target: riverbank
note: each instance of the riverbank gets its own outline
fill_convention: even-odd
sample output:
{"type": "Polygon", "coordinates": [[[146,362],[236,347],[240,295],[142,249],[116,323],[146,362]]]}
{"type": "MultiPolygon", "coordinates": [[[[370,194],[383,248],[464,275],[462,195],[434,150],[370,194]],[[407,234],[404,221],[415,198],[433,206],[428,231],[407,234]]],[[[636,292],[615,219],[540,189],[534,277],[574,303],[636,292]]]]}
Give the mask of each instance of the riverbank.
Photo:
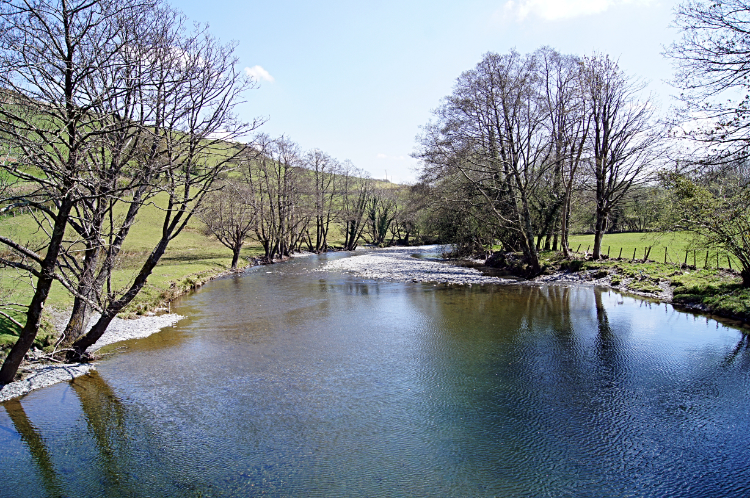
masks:
{"type": "MultiPolygon", "coordinates": [[[[34,348],[27,356],[28,358],[18,372],[22,374],[22,379],[0,387],[0,402],[22,396],[34,390],[50,386],[60,382],[69,381],[77,377],[88,373],[95,368],[95,363],[84,363],[62,364],[52,362],[47,354],[34,348]]],[[[183,316],[175,314],[166,314],[155,316],[145,316],[133,319],[115,318],[97,343],[86,351],[95,352],[105,346],[128,340],[147,337],[177,323],[183,316]]],[[[64,327],[66,322],[64,318],[65,314],[58,314],[58,321],[56,325],[64,327]]],[[[90,322],[91,326],[98,317],[94,316],[90,322]]]]}
{"type": "Polygon", "coordinates": [[[750,289],[742,287],[742,280],[739,272],[723,268],[697,268],[691,265],[664,263],[648,260],[614,258],[601,260],[575,259],[564,259],[560,253],[544,253],[542,260],[546,267],[545,274],[538,277],[534,281],[545,282],[553,282],[559,279],[604,285],[625,293],[633,294],[669,303],[680,309],[697,312],[741,322],[745,324],[750,323],[750,289]]]}
{"type": "MultiPolygon", "coordinates": [[[[103,336],[86,351],[94,352],[108,345],[133,339],[142,339],[173,325],[185,317],[170,313],[156,315],[155,312],[169,311],[169,305],[172,301],[201,287],[212,280],[241,272],[255,265],[251,264],[241,270],[229,270],[221,267],[189,274],[158,286],[151,285],[148,292],[144,292],[133,305],[128,307],[122,317],[116,317],[109,326],[103,336]]],[[[19,369],[20,379],[4,386],[0,387],[0,402],[19,397],[37,389],[72,380],[77,377],[88,373],[96,368],[96,363],[57,363],[51,356],[53,349],[51,345],[43,350],[35,347],[30,351],[19,369]]],[[[70,316],[70,310],[59,311],[53,308],[45,312],[44,318],[55,331],[44,340],[50,344],[54,344],[62,333],[70,316]]],[[[89,322],[89,328],[98,318],[99,314],[94,314],[89,322]]],[[[4,360],[4,355],[0,355],[0,361],[4,360]]]]}

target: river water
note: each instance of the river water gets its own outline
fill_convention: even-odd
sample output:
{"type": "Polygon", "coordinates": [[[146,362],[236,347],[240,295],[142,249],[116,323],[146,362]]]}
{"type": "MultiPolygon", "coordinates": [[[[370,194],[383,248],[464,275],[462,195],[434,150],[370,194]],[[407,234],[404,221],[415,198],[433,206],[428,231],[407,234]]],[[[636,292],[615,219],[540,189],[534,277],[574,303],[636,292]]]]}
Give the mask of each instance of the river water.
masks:
{"type": "Polygon", "coordinates": [[[741,330],[657,304],[590,287],[562,286],[455,286],[362,280],[350,274],[311,272],[327,259],[324,255],[251,270],[243,277],[218,280],[182,300],[173,310],[189,318],[147,339],[127,342],[123,350],[100,362],[96,374],[35,392],[0,408],[0,496],[691,496],[747,496],[750,490],[750,353],[741,330]]]}

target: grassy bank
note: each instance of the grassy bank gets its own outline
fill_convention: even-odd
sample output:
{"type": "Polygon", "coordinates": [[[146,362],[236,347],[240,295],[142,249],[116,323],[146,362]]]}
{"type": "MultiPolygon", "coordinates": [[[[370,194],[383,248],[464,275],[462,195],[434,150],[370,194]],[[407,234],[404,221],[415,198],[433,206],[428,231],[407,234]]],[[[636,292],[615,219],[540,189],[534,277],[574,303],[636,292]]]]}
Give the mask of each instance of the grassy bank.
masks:
{"type": "Polygon", "coordinates": [[[696,267],[689,265],[638,260],[613,258],[596,261],[587,260],[581,257],[564,260],[560,253],[547,252],[542,254],[542,262],[546,267],[545,274],[571,274],[582,280],[608,285],[621,291],[647,296],[672,303],[678,306],[745,322],[750,322],[750,289],[741,287],[741,279],[737,272],[724,269],[696,267]]]}
{"type": "MultiPolygon", "coordinates": [[[[199,221],[193,220],[189,226],[169,245],[167,251],[149,278],[146,286],[125,310],[126,315],[141,314],[154,309],[200,285],[215,276],[229,270],[231,262],[231,252],[216,240],[201,234],[199,221]]],[[[145,205],[124,245],[120,263],[113,275],[113,287],[122,288],[131,283],[142,263],[160,236],[162,212],[154,206],[145,205]]],[[[4,302],[29,303],[33,293],[32,281],[12,270],[0,270],[0,290],[4,295],[4,302]]],[[[0,231],[20,240],[33,240],[38,237],[36,225],[29,215],[0,219],[0,231]]],[[[45,307],[57,310],[66,310],[72,306],[73,298],[60,284],[54,283],[45,307]]],[[[15,343],[19,329],[10,320],[0,317],[0,349],[15,343]]],[[[55,331],[47,319],[35,342],[41,347],[51,344],[54,340],[55,331]]],[[[250,244],[241,252],[244,259],[262,255],[262,248],[256,244],[250,244]]],[[[9,314],[17,321],[24,323],[25,315],[19,309],[9,314]]]]}

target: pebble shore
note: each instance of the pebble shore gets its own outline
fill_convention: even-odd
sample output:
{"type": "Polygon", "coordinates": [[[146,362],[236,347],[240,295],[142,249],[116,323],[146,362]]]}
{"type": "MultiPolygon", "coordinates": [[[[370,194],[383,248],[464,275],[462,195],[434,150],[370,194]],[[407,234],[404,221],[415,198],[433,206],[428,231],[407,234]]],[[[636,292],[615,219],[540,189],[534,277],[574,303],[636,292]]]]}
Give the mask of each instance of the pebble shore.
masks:
{"type": "MultiPolygon", "coordinates": [[[[69,381],[94,369],[96,365],[89,363],[75,363],[77,364],[44,365],[40,364],[21,367],[28,373],[23,380],[17,381],[6,385],[0,388],[0,402],[25,395],[33,390],[47,387],[60,382],[69,381]]],[[[166,327],[173,325],[185,317],[175,314],[165,314],[157,316],[147,316],[129,320],[116,318],[112,321],[104,335],[87,351],[93,352],[107,345],[127,340],[148,337],[166,327]]],[[[98,316],[93,316],[90,322],[90,326],[94,324],[98,316]]],[[[66,320],[63,316],[58,322],[65,324],[66,320]]]]}
{"type": "Polygon", "coordinates": [[[480,284],[495,284],[510,283],[514,280],[485,275],[475,268],[456,266],[442,260],[438,257],[439,246],[421,246],[417,247],[400,247],[379,249],[375,252],[334,260],[323,266],[319,271],[342,271],[370,279],[381,279],[404,282],[442,283],[463,285],[480,284]],[[415,254],[421,256],[433,255],[436,257],[414,257],[415,254]]]}

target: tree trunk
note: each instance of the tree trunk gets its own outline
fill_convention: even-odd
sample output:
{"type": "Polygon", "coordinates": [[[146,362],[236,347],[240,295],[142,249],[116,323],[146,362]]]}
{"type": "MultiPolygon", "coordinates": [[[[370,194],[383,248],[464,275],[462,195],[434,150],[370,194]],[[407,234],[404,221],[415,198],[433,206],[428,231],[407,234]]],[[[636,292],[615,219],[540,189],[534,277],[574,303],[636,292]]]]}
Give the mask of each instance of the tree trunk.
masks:
{"type": "Polygon", "coordinates": [[[123,308],[130,303],[145,285],[148,277],[151,273],[165,251],[170,238],[166,237],[161,239],[155,248],[144,263],[133,283],[126,293],[119,299],[109,304],[103,312],[95,325],[82,337],[71,346],[73,350],[72,355],[73,358],[84,358],[86,349],[96,343],[106,330],[109,324],[123,308]]]}
{"type": "Polygon", "coordinates": [[[73,311],[65,329],[63,333],[62,345],[67,345],[71,344],[81,336],[85,331],[85,327],[91,312],[89,305],[83,299],[76,297],[74,301],[73,311]]]}
{"type": "Polygon", "coordinates": [[[89,247],[85,253],[84,267],[79,282],[77,289],[79,296],[75,297],[72,313],[70,318],[63,333],[62,345],[68,346],[74,342],[83,335],[89,317],[91,313],[91,308],[84,298],[89,299],[93,298],[96,290],[96,281],[94,273],[99,262],[100,249],[97,247],[89,247]]]}
{"type": "Polygon", "coordinates": [[[20,365],[25,355],[33,344],[41,324],[41,319],[44,306],[54,279],[54,271],[61,248],[73,203],[69,198],[64,198],[55,218],[55,223],[47,253],[42,263],[34,295],[28,309],[26,323],[20,334],[18,339],[11,349],[0,370],[0,385],[8,384],[13,381],[20,365]]]}
{"type": "Polygon", "coordinates": [[[750,268],[749,268],[741,270],[741,274],[743,282],[742,283],[743,287],[748,288],[750,288],[750,268]]]}
{"type": "Polygon", "coordinates": [[[233,256],[231,266],[231,270],[236,270],[240,255],[240,253],[242,246],[241,244],[237,245],[233,248],[233,256]]]}
{"type": "Polygon", "coordinates": [[[599,259],[601,255],[601,245],[604,232],[606,228],[607,213],[601,210],[597,209],[596,218],[595,233],[594,246],[592,256],[594,260],[599,259]]]}
{"type": "Polygon", "coordinates": [[[539,263],[538,254],[534,244],[534,234],[533,227],[528,200],[526,196],[526,192],[521,190],[522,213],[523,239],[524,246],[523,249],[529,268],[529,277],[535,277],[541,273],[541,268],[539,263]]]}

